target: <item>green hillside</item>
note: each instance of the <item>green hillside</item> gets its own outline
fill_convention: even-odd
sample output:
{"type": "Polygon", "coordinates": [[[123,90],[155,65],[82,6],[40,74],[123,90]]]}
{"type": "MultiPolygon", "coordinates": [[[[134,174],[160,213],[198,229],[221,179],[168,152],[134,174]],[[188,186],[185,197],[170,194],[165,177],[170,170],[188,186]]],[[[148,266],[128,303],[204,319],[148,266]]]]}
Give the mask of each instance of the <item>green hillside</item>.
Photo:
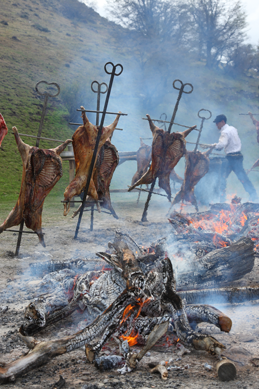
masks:
{"type": "MultiPolygon", "coordinates": [[[[71,137],[75,127],[69,126],[68,122],[81,120],[76,110],[81,104],[90,109],[96,109],[96,95],[91,92],[90,87],[92,81],[109,82],[109,77],[103,70],[104,64],[109,61],[122,64],[124,68],[122,75],[115,78],[108,110],[120,110],[129,114],[120,120],[119,125],[124,131],[116,131],[114,142],[119,150],[129,151],[136,150],[139,145],[139,137],[151,137],[147,122],[141,121],[147,112],[156,119],[165,111],[170,119],[178,93],[172,88],[173,79],[179,79],[193,84],[194,90],[192,94],[183,96],[177,116],[176,121],[187,125],[200,124],[197,113],[202,108],[210,109],[214,115],[225,112],[230,122],[240,130],[245,158],[245,166],[249,167],[259,154],[254,127],[248,117],[238,115],[239,112],[258,111],[258,76],[233,78],[207,69],[203,63],[196,60],[191,53],[182,53],[176,45],[166,53],[162,53],[158,45],[151,45],[149,52],[141,49],[145,44],[137,34],[131,33],[101,17],[91,9],[82,4],[72,0],[16,0],[12,3],[7,0],[1,0],[0,41],[1,45],[0,68],[0,111],[6,120],[9,130],[0,150],[0,203],[16,200],[20,189],[21,171],[21,161],[11,129],[15,125],[21,133],[36,135],[38,130],[43,100],[35,91],[35,84],[41,80],[58,83],[62,91],[57,98],[49,99],[42,136],[65,140],[71,137]],[[168,56],[168,62],[164,61],[163,56],[168,56]]],[[[112,185],[116,187],[126,187],[130,182],[135,169],[135,163],[125,163],[116,171],[112,185]]],[[[212,121],[205,123],[201,141],[212,143],[218,140],[218,133],[212,121]]],[[[68,163],[65,161],[63,177],[50,194],[61,198],[63,191],[68,183],[68,163]]],[[[42,140],[40,146],[44,148],[56,147],[57,143],[42,140]]],[[[23,137],[24,142],[35,145],[35,139],[23,137]]],[[[190,134],[188,140],[195,141],[198,133],[190,134]]],[[[184,162],[180,162],[179,173],[183,174],[184,162]]],[[[259,175],[252,173],[253,178],[259,185],[259,175]]],[[[107,124],[115,118],[111,116],[106,119],[107,124]]],[[[89,115],[90,120],[94,122],[94,116],[89,115]]],[[[174,126],[175,131],[181,128],[174,126]]]]}

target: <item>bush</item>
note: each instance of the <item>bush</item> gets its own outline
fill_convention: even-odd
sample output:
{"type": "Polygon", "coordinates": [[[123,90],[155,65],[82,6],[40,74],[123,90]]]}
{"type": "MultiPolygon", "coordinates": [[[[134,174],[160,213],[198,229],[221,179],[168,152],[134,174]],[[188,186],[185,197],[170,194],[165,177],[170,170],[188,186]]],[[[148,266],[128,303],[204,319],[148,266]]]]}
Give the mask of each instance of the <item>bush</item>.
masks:
{"type": "Polygon", "coordinates": [[[42,26],[38,24],[35,24],[31,26],[38,30],[42,32],[49,32],[51,31],[47,28],[43,27],[42,26]]]}

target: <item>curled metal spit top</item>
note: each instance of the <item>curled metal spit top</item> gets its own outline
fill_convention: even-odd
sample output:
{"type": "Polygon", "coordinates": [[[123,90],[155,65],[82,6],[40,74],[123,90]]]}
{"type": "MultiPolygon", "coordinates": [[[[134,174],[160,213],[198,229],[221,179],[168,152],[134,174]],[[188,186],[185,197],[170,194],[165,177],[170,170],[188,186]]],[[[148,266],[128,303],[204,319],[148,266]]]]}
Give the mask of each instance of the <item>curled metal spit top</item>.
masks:
{"type": "MultiPolygon", "coordinates": [[[[160,116],[160,119],[166,121],[167,120],[167,116],[166,113],[162,113],[160,116]]],[[[166,123],[164,122],[162,126],[164,127],[165,131],[167,130],[166,123]]]]}
{"type": "Polygon", "coordinates": [[[212,116],[212,115],[211,111],[210,111],[206,109],[201,109],[197,112],[199,113],[197,114],[199,118],[206,120],[209,120],[212,116]],[[209,117],[201,116],[200,117],[200,112],[203,111],[209,112],[210,117],[209,115],[209,117]]]}
{"type": "Polygon", "coordinates": [[[40,95],[46,96],[46,95],[50,97],[55,97],[59,95],[60,91],[60,86],[56,83],[55,82],[49,83],[43,80],[41,81],[40,81],[36,84],[35,89],[40,95]],[[48,86],[54,85],[58,90],[56,94],[52,94],[48,92],[43,92],[43,93],[39,91],[38,87],[40,83],[46,84],[48,86]]]}
{"type": "Polygon", "coordinates": [[[107,92],[108,88],[107,84],[103,82],[103,83],[100,84],[98,81],[93,81],[91,84],[91,90],[95,93],[99,93],[97,92],[104,94],[107,92]],[[100,90],[102,89],[102,85],[104,85],[106,87],[104,91],[100,90]],[[97,90],[94,89],[94,85],[96,84],[97,86],[97,90]]]}
{"type": "Polygon", "coordinates": [[[175,81],[174,79],[173,86],[174,88],[178,90],[182,90],[182,92],[188,94],[192,93],[193,89],[193,85],[189,83],[182,84],[184,83],[181,80],[177,79],[175,81]],[[189,86],[191,89],[190,91],[186,91],[184,90],[185,86],[189,86]],[[177,81],[178,82],[182,85],[181,86],[180,88],[175,85],[177,81]]]}
{"type": "Polygon", "coordinates": [[[104,67],[105,72],[108,74],[112,74],[114,71],[114,75],[116,76],[119,76],[123,71],[123,66],[120,64],[115,65],[111,62],[107,62],[104,67]],[[112,71],[109,71],[107,67],[109,66],[107,65],[111,65],[112,67],[112,71]],[[116,71],[116,70],[118,66],[121,70],[117,74],[116,71]]]}
{"type": "Polygon", "coordinates": [[[163,112],[160,116],[160,119],[166,121],[167,119],[167,115],[164,113],[163,112]]]}

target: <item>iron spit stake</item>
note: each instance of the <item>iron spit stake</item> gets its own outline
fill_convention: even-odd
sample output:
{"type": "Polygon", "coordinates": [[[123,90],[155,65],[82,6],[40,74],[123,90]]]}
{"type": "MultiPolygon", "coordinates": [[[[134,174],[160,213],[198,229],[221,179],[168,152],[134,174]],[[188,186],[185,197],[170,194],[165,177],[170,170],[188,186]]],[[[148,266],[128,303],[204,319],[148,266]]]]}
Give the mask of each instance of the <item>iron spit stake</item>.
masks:
{"type": "Polygon", "coordinates": [[[40,140],[43,124],[44,119],[45,117],[47,105],[48,97],[54,97],[58,96],[60,92],[60,88],[58,84],[53,82],[51,83],[49,83],[45,81],[40,81],[36,84],[35,88],[38,93],[43,96],[45,96],[44,101],[40,123],[37,138],[36,143],[36,147],[39,147],[40,140]],[[47,92],[43,92],[43,93],[38,90],[38,86],[42,83],[48,85],[48,86],[53,85],[58,89],[57,93],[53,94],[47,92]]]}
{"type": "Polygon", "coordinates": [[[76,239],[77,238],[83,213],[84,207],[85,202],[89,187],[97,154],[98,147],[102,132],[104,122],[109,100],[113,82],[115,76],[119,76],[121,74],[123,70],[123,66],[120,64],[115,65],[111,62],[107,62],[104,67],[104,69],[106,73],[111,75],[108,89],[105,102],[100,126],[99,127],[95,146],[93,155],[90,166],[89,173],[88,175],[83,197],[82,206],[80,210],[79,216],[75,233],[74,239],[76,239]],[[111,73],[108,69],[108,65],[112,65],[112,70],[111,73]],[[116,72],[117,67],[118,68],[118,72],[116,72]]]}
{"type": "MultiPolygon", "coordinates": [[[[95,93],[97,93],[97,104],[96,121],[96,125],[98,128],[99,122],[99,118],[100,104],[100,100],[101,94],[103,94],[107,93],[108,87],[106,83],[100,83],[96,80],[91,83],[91,90],[95,93]],[[106,87],[104,91],[102,91],[102,86],[106,87]],[[95,83],[97,86],[97,91],[94,87],[95,83]]],[[[94,221],[94,207],[92,204],[91,209],[91,216],[90,227],[90,231],[93,231],[94,221]]]]}
{"type": "MultiPolygon", "coordinates": [[[[48,97],[54,97],[58,96],[60,92],[60,88],[58,84],[53,82],[51,83],[45,82],[47,81],[42,80],[37,83],[35,87],[36,91],[41,95],[45,96],[40,123],[36,141],[36,147],[39,147],[40,140],[41,138],[41,134],[47,106],[48,97]],[[38,85],[42,83],[48,85],[52,85],[56,86],[58,90],[56,94],[53,95],[47,92],[41,93],[38,89],[38,85]]],[[[16,247],[15,256],[18,256],[20,248],[23,230],[24,224],[24,219],[20,224],[19,233],[16,247]]]]}
{"type": "Polygon", "coordinates": [[[101,94],[105,94],[107,92],[108,88],[107,84],[103,82],[104,83],[100,83],[96,80],[92,82],[91,86],[91,90],[95,93],[97,93],[97,109],[96,122],[96,126],[100,125],[99,124],[99,120],[100,102],[100,96],[101,94]],[[102,89],[102,85],[106,86],[104,91],[100,90],[102,89]],[[96,84],[97,86],[97,90],[94,89],[94,85],[96,84]]]}
{"type": "Polygon", "coordinates": [[[198,117],[202,119],[201,121],[201,125],[200,127],[198,136],[195,147],[194,152],[196,152],[198,147],[201,134],[203,128],[203,124],[205,120],[209,120],[212,116],[212,115],[211,111],[210,111],[206,109],[200,109],[198,112],[198,117]],[[200,112],[202,111],[209,112],[209,117],[201,116],[200,117],[200,112]]]}
{"type": "Polygon", "coordinates": [[[170,134],[171,130],[172,126],[173,126],[176,114],[178,109],[179,103],[183,93],[188,94],[192,93],[193,89],[193,85],[189,83],[187,83],[183,84],[183,83],[181,80],[177,79],[172,83],[173,87],[177,90],[179,90],[178,98],[177,99],[172,117],[168,128],[168,131],[170,134]],[[188,91],[186,91],[183,89],[187,86],[188,86],[192,89],[188,91]],[[176,86],[176,83],[179,82],[181,86],[180,87],[180,88],[176,86]]]}
{"type": "MultiPolygon", "coordinates": [[[[173,87],[177,90],[179,90],[178,97],[176,102],[171,120],[168,129],[168,133],[170,133],[173,125],[180,101],[183,93],[188,94],[192,93],[193,89],[193,85],[189,83],[183,84],[182,80],[177,79],[173,81],[173,87]],[[192,88],[188,91],[183,89],[186,87],[192,88]],[[180,88],[175,85],[178,81],[180,84],[180,88]]],[[[152,194],[155,184],[156,178],[155,178],[151,185],[150,192],[148,195],[145,205],[141,221],[147,221],[147,212],[149,204],[152,194]]],[[[159,120],[164,123],[167,121],[159,120]]]]}

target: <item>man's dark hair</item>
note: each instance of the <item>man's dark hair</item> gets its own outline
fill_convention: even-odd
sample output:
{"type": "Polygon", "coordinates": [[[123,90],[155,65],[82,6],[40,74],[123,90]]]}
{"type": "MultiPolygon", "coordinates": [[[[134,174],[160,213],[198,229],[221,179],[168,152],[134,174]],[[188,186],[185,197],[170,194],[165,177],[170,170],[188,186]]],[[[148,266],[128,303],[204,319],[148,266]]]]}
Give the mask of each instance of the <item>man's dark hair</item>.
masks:
{"type": "Polygon", "coordinates": [[[222,120],[226,123],[227,123],[227,119],[225,115],[223,114],[219,115],[218,115],[213,122],[217,124],[218,123],[222,121],[222,120]]]}

